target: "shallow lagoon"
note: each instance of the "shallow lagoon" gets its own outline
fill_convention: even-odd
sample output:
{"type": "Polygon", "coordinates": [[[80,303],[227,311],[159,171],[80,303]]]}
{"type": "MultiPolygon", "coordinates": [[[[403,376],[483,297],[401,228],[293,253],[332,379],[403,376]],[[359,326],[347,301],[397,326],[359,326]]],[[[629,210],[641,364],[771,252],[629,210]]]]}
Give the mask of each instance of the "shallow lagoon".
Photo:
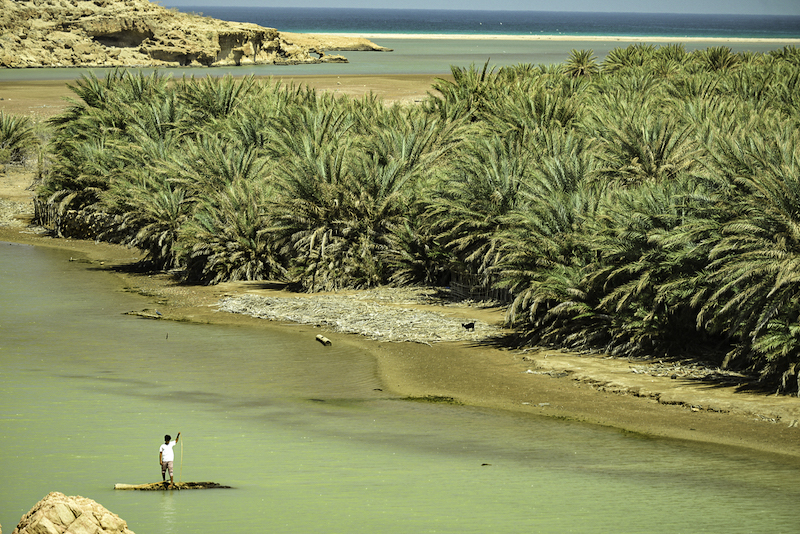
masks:
{"type": "MultiPolygon", "coordinates": [[[[349,63],[283,66],[267,65],[235,67],[193,68],[169,68],[160,70],[175,77],[212,75],[221,76],[228,74],[236,76],[252,75],[263,76],[339,75],[450,74],[450,66],[468,67],[473,64],[481,68],[488,61],[490,68],[521,64],[560,64],[568,59],[572,50],[592,49],[599,63],[615,47],[626,47],[634,42],[625,40],[593,41],[544,40],[539,41],[474,39],[425,39],[379,38],[372,41],[393,50],[392,52],[335,52],[348,58],[349,63]]],[[[0,81],[71,80],[92,71],[101,78],[110,69],[56,68],[35,69],[0,69],[0,81]]],[[[766,52],[782,48],[781,43],[697,41],[684,44],[687,51],[718,46],[728,46],[734,51],[766,52]]],[[[654,42],[657,47],[665,44],[654,42]]]]}
{"type": "Polygon", "coordinates": [[[592,426],[492,410],[400,400],[380,390],[373,356],[345,342],[324,348],[310,335],[293,335],[290,329],[224,327],[155,321],[124,315],[126,311],[152,307],[153,302],[121,291],[114,276],[69,259],[69,253],[1,243],[0,268],[0,521],[10,532],[23,513],[51,490],[90,497],[124,518],[136,533],[310,532],[796,532],[794,508],[800,497],[797,462],[738,450],[641,437],[592,426]],[[176,479],[225,483],[236,489],[155,493],[113,491],[113,484],[158,481],[157,451],[164,433],[183,433],[176,460],[176,479]]]}

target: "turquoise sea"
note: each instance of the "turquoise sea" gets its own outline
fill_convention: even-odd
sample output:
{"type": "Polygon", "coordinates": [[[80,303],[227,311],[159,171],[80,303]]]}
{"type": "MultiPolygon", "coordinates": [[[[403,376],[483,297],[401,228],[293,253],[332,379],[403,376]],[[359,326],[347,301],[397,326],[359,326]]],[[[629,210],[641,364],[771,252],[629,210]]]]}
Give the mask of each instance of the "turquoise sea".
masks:
{"type": "Polygon", "coordinates": [[[196,6],[192,7],[179,7],[180,11],[200,13],[219,19],[253,23],[285,31],[313,33],[382,33],[405,34],[525,35],[597,36],[638,36],[748,38],[800,38],[800,16],[711,15],[655,13],[614,13],[535,11],[503,11],[391,9],[297,8],[277,7],[196,6]]]}

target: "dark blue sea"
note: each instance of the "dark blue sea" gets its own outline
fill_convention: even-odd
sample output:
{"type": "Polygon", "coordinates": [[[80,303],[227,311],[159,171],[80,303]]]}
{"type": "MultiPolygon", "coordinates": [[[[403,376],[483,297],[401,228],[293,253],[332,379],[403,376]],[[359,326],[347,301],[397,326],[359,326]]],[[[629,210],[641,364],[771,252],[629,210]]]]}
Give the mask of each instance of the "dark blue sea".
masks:
{"type": "Polygon", "coordinates": [[[488,11],[377,9],[241,7],[181,6],[180,11],[195,12],[219,19],[253,23],[289,32],[312,33],[380,33],[407,34],[524,35],[682,37],[749,38],[800,38],[800,16],[708,15],[686,14],[601,13],[522,11],[488,11]]]}

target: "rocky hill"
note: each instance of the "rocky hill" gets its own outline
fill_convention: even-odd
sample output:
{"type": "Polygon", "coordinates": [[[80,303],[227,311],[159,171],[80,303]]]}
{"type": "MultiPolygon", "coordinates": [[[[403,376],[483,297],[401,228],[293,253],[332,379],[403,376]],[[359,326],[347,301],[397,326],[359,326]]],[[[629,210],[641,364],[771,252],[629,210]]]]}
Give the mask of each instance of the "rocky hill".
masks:
{"type": "Polygon", "coordinates": [[[284,33],[274,29],[247,23],[228,22],[194,14],[181,13],[144,0],[0,0],[0,67],[85,67],[220,66],[266,64],[289,64],[335,62],[347,62],[343,56],[327,54],[328,50],[388,50],[365,39],[284,33]]]}

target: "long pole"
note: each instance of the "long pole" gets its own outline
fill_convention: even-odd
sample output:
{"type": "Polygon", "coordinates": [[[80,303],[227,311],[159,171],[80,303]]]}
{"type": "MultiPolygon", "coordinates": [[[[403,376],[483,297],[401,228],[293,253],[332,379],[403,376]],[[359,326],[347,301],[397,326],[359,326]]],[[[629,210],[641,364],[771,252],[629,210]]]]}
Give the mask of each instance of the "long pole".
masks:
{"type": "Polygon", "coordinates": [[[182,469],[183,449],[183,441],[185,440],[182,440],[181,443],[181,457],[179,471],[179,483],[182,483],[182,469]]]}

